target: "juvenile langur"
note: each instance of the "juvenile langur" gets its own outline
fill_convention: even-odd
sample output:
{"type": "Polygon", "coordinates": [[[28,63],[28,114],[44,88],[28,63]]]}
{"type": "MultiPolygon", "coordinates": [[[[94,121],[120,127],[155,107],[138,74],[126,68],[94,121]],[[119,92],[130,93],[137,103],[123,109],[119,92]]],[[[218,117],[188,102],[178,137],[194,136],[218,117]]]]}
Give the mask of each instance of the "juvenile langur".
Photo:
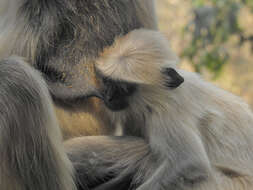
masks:
{"type": "MultiPolygon", "coordinates": [[[[103,103],[95,98],[86,98],[93,95],[97,88],[97,76],[94,71],[94,63],[103,49],[111,45],[116,37],[123,35],[137,28],[142,28],[157,29],[156,15],[154,8],[155,0],[60,0],[0,0],[0,60],[14,54],[25,58],[31,66],[40,71],[49,88],[60,124],[64,139],[69,139],[77,136],[98,135],[111,135],[114,130],[106,115],[103,111],[104,106],[103,103]]],[[[133,139],[121,138],[114,139],[113,137],[101,138],[96,149],[96,143],[100,137],[95,138],[89,138],[90,142],[86,140],[82,150],[82,155],[87,155],[87,157],[83,157],[80,166],[88,174],[101,173],[107,170],[107,162],[100,162],[100,168],[95,166],[96,169],[92,171],[85,167],[89,162],[89,153],[94,153],[90,150],[84,150],[90,146],[97,150],[103,150],[98,156],[111,155],[117,162],[110,164],[117,166],[121,163],[127,163],[132,169],[131,173],[135,173],[136,169],[132,165],[136,162],[140,162],[141,154],[137,151],[127,148],[128,144],[132,144],[133,139]],[[135,154],[130,157],[119,156],[118,151],[113,155],[111,149],[119,149],[123,151],[122,155],[135,154]],[[105,147],[109,147],[109,150],[100,148],[102,143],[105,147]]],[[[137,150],[145,145],[141,139],[134,141],[135,145],[130,147],[137,150]]],[[[38,117],[31,110],[31,117],[38,117]]],[[[103,159],[99,157],[99,161],[108,159],[108,156],[103,159]]],[[[91,183],[84,179],[81,183],[91,183]]],[[[142,171],[144,175],[147,171],[142,171]]],[[[119,189],[116,185],[114,189],[119,189]]],[[[4,160],[5,163],[10,160],[4,160]]],[[[121,173],[120,169],[116,171],[121,173]]],[[[41,150],[40,146],[36,147],[41,150]]],[[[7,140],[6,144],[11,140],[7,140]]]]}
{"type": "MultiPolygon", "coordinates": [[[[127,35],[116,40],[113,45],[105,50],[96,64],[97,71],[102,78],[103,87],[101,94],[106,106],[111,110],[112,120],[123,127],[123,135],[133,135],[138,134],[148,142],[150,149],[150,165],[158,167],[154,172],[137,190],[182,189],[191,189],[212,190],[220,188],[224,190],[252,190],[253,174],[253,115],[248,105],[239,98],[201,79],[197,74],[177,69],[175,65],[177,59],[168,47],[167,40],[158,32],[139,29],[131,32],[127,35]]],[[[134,179],[139,179],[138,172],[134,179]]]]}
{"type": "Polygon", "coordinates": [[[0,190],[76,190],[73,175],[72,165],[67,156],[63,147],[62,137],[52,105],[51,99],[48,92],[47,87],[39,73],[33,69],[20,58],[12,58],[0,61],[0,161],[0,190]]]}

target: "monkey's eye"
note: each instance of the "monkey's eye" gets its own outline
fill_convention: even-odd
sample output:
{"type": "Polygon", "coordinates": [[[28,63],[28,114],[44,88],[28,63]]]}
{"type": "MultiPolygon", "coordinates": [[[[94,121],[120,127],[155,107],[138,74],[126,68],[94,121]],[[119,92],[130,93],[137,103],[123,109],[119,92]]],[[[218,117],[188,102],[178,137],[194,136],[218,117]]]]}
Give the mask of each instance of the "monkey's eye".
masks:
{"type": "Polygon", "coordinates": [[[65,74],[62,72],[58,71],[55,69],[51,67],[47,66],[42,66],[44,67],[37,66],[37,69],[42,72],[45,77],[45,79],[49,81],[54,83],[59,82],[64,83],[66,78],[66,74],[65,74]]]}

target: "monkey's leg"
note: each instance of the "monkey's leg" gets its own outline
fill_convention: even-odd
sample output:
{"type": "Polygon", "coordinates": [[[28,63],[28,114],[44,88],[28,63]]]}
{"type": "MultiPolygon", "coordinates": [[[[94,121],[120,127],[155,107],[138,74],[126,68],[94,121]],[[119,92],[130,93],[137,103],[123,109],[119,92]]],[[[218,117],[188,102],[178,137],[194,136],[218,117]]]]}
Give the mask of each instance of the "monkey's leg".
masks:
{"type": "Polygon", "coordinates": [[[132,182],[132,178],[142,163],[143,159],[147,157],[149,149],[148,145],[140,138],[131,137],[95,136],[90,137],[81,137],[72,139],[65,142],[65,147],[68,153],[70,159],[74,165],[79,186],[79,190],[87,188],[99,190],[128,190],[132,182]]]}
{"type": "Polygon", "coordinates": [[[217,182],[214,177],[212,168],[208,157],[201,139],[197,132],[187,126],[170,121],[162,120],[167,117],[165,116],[158,117],[154,114],[149,117],[150,121],[147,125],[147,129],[149,134],[148,140],[150,148],[149,159],[146,164],[141,166],[133,179],[139,179],[146,167],[153,167],[153,172],[148,175],[150,176],[145,176],[143,182],[136,190],[164,190],[162,189],[171,190],[211,190],[218,189],[217,182]]]}

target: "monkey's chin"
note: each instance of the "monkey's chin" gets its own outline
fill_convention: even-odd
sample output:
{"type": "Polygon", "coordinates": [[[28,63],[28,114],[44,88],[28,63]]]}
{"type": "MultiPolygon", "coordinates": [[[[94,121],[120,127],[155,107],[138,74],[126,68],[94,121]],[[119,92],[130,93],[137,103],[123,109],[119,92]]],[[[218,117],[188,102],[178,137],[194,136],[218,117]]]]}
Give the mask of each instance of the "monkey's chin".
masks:
{"type": "Polygon", "coordinates": [[[114,112],[122,111],[122,110],[126,109],[129,105],[127,101],[123,100],[114,100],[112,101],[104,101],[105,104],[107,108],[114,112]]]}

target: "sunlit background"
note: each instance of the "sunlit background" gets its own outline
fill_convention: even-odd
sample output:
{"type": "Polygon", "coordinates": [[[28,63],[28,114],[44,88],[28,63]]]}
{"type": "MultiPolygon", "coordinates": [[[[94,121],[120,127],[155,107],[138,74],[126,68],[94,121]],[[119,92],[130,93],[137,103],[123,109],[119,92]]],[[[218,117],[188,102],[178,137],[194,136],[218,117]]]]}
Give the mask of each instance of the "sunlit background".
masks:
{"type": "Polygon", "coordinates": [[[157,13],[159,17],[159,26],[161,31],[167,35],[170,41],[172,49],[181,57],[181,67],[193,71],[199,72],[206,78],[219,86],[232,92],[240,96],[245,100],[253,107],[253,0],[157,0],[157,13]]]}

